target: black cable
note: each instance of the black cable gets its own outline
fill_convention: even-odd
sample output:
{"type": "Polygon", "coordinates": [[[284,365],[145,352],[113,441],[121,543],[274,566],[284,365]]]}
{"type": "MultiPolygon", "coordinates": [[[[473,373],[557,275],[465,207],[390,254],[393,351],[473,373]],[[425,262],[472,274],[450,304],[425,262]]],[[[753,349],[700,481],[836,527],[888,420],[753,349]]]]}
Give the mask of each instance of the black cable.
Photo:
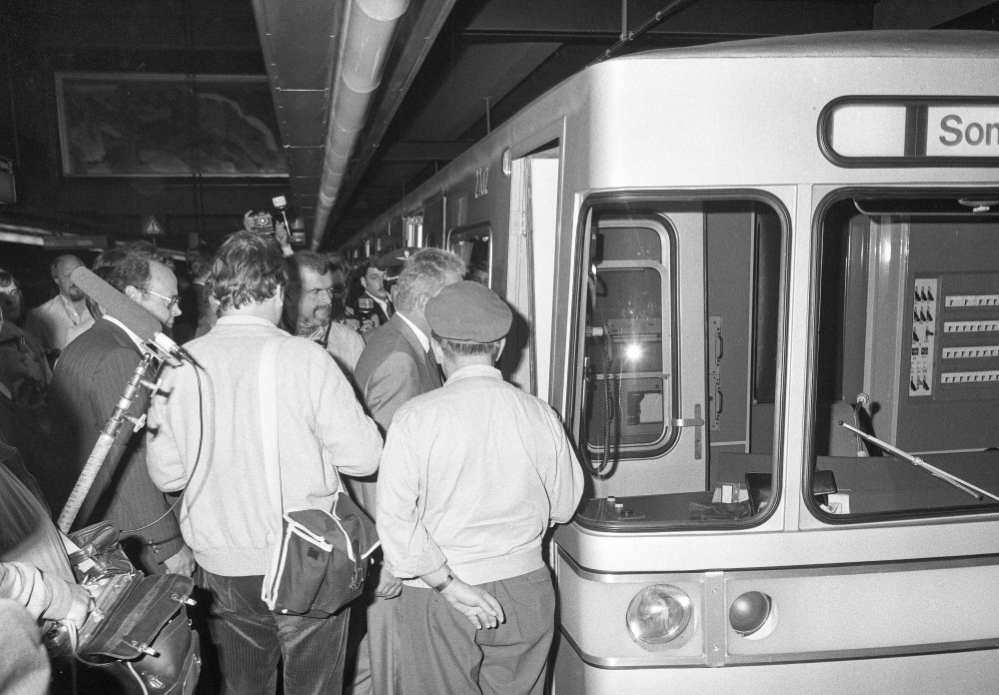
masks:
{"type": "Polygon", "coordinates": [[[611,392],[613,382],[617,380],[611,374],[612,360],[609,355],[605,357],[603,365],[604,383],[604,429],[603,450],[599,466],[594,466],[588,452],[588,436],[583,436],[581,450],[583,461],[589,473],[595,478],[601,480],[609,478],[614,469],[607,470],[610,463],[610,443],[612,411],[616,411],[614,400],[615,394],[611,392]]]}

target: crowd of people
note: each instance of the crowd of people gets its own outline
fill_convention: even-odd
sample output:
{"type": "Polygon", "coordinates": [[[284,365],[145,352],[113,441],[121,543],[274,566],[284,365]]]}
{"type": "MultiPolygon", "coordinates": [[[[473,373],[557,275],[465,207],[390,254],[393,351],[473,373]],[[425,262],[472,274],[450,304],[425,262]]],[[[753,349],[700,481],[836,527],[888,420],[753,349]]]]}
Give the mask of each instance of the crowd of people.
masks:
{"type": "MultiPolygon", "coordinates": [[[[351,269],[340,256],[290,248],[283,236],[242,231],[230,235],[214,254],[191,252],[186,277],[152,244],[136,243],[100,253],[89,269],[181,342],[188,359],[147,366],[146,387],[133,399],[103,467],[83,501],[73,529],[107,520],[120,530],[122,549],[142,572],[192,575],[205,600],[204,652],[217,655],[219,691],[227,693],[315,693],[541,693],[554,631],[554,591],[541,546],[551,526],[569,521],[583,492],[582,472],[559,418],[547,404],[505,382],[496,366],[514,315],[505,302],[470,273],[460,257],[441,249],[401,249],[351,269]],[[281,511],[299,508],[330,510],[339,494],[350,494],[375,522],[381,540],[363,597],[328,618],[282,614],[268,609],[261,594],[279,540],[281,511]],[[263,447],[273,447],[280,464],[277,485],[262,463],[263,447]],[[187,305],[198,314],[183,337],[178,321],[187,305]]],[[[58,517],[131,375],[144,368],[148,348],[129,326],[79,289],[71,278],[82,260],[62,255],[51,264],[56,297],[25,313],[18,280],[0,269],[0,565],[0,616],[20,626],[0,636],[0,653],[23,655],[0,669],[0,690],[19,677],[27,689],[48,679],[33,625],[60,619],[83,624],[89,599],[74,582],[51,519],[58,517]]]]}

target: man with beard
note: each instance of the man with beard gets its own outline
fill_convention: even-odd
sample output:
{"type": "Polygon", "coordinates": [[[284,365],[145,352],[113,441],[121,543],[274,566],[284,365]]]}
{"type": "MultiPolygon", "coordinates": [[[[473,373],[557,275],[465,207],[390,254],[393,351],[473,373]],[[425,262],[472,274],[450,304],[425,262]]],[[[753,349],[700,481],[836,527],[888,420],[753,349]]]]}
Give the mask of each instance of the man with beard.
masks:
{"type": "Polygon", "coordinates": [[[56,259],[51,268],[52,276],[59,290],[57,296],[29,312],[24,328],[36,337],[53,361],[70,341],[68,335],[71,330],[78,327],[77,334],[95,321],[86,308],[85,294],[73,282],[71,278],[72,273],[76,268],[84,265],[80,259],[71,255],[64,255],[56,259]]]}
{"type": "MultiPolygon", "coordinates": [[[[126,385],[140,362],[145,349],[140,338],[114,317],[105,314],[93,327],[70,344],[58,362],[50,389],[63,468],[44,478],[61,482],[57,489],[44,489],[54,511],[60,511],[87,460],[108,417],[112,414],[126,385]]],[[[179,526],[167,500],[151,481],[146,465],[145,427],[134,428],[122,427],[76,519],[77,528],[108,519],[123,532],[121,545],[134,563],[150,574],[169,572],[190,575],[194,569],[193,555],[182,540],[179,526]]],[[[157,318],[167,330],[180,313],[176,276],[156,253],[145,247],[105,251],[96,261],[94,271],[117,290],[157,318]]],[[[139,390],[126,415],[138,423],[149,407],[150,393],[144,388],[139,390]]],[[[145,379],[155,380],[150,372],[145,379]]]]}
{"type": "Polygon", "coordinates": [[[341,324],[332,321],[332,307],[331,298],[335,282],[334,273],[326,257],[311,251],[301,250],[294,253],[288,260],[289,287],[284,306],[283,325],[291,334],[319,343],[328,352],[347,375],[351,375],[364,348],[364,341],[355,331],[341,324]]]}

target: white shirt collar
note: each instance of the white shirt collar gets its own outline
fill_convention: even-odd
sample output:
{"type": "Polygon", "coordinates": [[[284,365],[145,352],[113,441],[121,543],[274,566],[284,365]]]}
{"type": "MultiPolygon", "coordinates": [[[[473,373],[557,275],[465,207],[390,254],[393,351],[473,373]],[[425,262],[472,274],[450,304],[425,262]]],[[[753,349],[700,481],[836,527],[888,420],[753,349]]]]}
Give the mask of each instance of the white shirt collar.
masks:
{"type": "Polygon", "coordinates": [[[272,328],[278,328],[275,324],[262,317],[244,314],[233,314],[220,317],[217,322],[217,324],[225,325],[229,324],[234,325],[246,324],[266,326],[272,328]]]}
{"type": "Polygon", "coordinates": [[[145,346],[141,338],[124,324],[113,316],[106,314],[104,314],[103,318],[121,328],[143,353],[147,352],[148,350],[145,346]]]}
{"type": "Polygon", "coordinates": [[[404,315],[400,312],[396,312],[399,317],[412,329],[419,341],[425,352],[430,351],[430,341],[426,334],[404,315]]]}
{"type": "Polygon", "coordinates": [[[465,378],[478,377],[488,377],[502,379],[502,374],[495,366],[482,364],[475,364],[464,367],[453,372],[446,382],[451,383],[465,378]]]}
{"type": "Polygon", "coordinates": [[[388,302],[377,297],[373,295],[366,291],[365,293],[369,297],[380,306],[383,311],[387,314],[388,306],[388,302]]]}

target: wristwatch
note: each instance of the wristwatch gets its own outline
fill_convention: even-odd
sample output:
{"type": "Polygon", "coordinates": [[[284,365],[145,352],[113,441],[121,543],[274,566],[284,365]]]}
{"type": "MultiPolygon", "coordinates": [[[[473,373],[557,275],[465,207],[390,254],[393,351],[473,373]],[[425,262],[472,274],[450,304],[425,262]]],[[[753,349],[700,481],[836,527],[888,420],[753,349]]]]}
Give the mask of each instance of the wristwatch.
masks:
{"type": "Polygon", "coordinates": [[[454,575],[449,572],[446,578],[441,583],[436,585],[432,587],[436,592],[440,593],[450,585],[454,579],[454,575]]]}

